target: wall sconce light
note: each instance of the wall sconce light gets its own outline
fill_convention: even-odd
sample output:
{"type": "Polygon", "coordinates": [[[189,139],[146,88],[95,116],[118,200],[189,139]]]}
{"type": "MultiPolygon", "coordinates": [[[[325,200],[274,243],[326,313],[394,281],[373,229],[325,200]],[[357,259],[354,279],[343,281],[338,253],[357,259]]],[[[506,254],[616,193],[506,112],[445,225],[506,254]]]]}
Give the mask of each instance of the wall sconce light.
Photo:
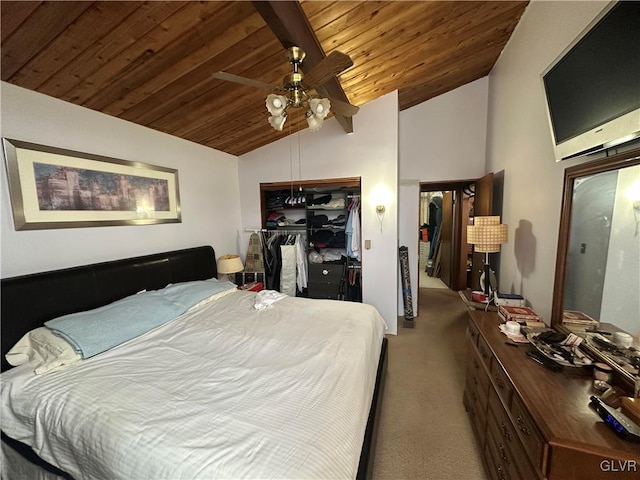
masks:
{"type": "Polygon", "coordinates": [[[223,274],[227,274],[228,279],[234,283],[234,279],[231,278],[231,274],[235,273],[240,272],[245,268],[239,256],[227,254],[220,257],[217,262],[217,269],[218,275],[223,274]]]}
{"type": "Polygon", "coordinates": [[[382,233],[382,227],[384,216],[386,209],[385,205],[381,204],[376,206],[376,212],[380,226],[380,230],[382,233]]]}

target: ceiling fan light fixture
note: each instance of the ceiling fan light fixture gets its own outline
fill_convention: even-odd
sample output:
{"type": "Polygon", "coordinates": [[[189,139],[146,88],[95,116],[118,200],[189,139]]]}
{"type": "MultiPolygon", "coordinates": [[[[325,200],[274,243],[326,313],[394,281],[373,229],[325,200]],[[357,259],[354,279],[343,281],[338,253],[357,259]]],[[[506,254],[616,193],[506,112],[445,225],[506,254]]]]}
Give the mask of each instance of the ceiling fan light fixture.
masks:
{"type": "Polygon", "coordinates": [[[330,101],[325,98],[313,98],[309,100],[309,108],[306,113],[306,117],[308,125],[311,131],[319,130],[322,126],[324,121],[330,110],[330,101]]]}
{"type": "Polygon", "coordinates": [[[282,132],[284,124],[286,120],[286,112],[282,112],[284,113],[281,115],[273,115],[269,116],[268,121],[271,126],[275,129],[282,132]]]}
{"type": "Polygon", "coordinates": [[[283,95],[269,94],[266,99],[266,107],[269,113],[273,116],[284,116],[287,107],[288,101],[287,97],[283,95]]]}
{"type": "Polygon", "coordinates": [[[327,116],[330,110],[331,106],[329,99],[325,98],[313,98],[309,100],[309,111],[316,117],[320,117],[323,119],[327,116]]]}
{"type": "Polygon", "coordinates": [[[315,131],[319,130],[322,127],[324,119],[319,119],[312,115],[307,115],[306,118],[309,128],[311,131],[315,131]]]}

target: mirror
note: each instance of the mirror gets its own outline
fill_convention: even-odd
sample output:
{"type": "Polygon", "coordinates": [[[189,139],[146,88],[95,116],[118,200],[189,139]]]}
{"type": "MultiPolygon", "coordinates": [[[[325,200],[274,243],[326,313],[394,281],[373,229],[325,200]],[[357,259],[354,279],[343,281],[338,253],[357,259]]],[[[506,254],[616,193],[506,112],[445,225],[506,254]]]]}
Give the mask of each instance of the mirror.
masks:
{"type": "MultiPolygon", "coordinates": [[[[551,322],[552,326],[562,329],[563,316],[569,312],[581,312],[600,322],[601,329],[613,332],[625,332],[631,335],[635,347],[639,347],[640,337],[640,148],[610,157],[565,169],[563,202],[560,226],[551,322]]],[[[596,356],[610,364],[626,382],[633,383],[637,369],[632,366],[635,362],[635,352],[631,349],[631,365],[616,352],[594,346],[593,351],[596,356]]],[[[607,335],[605,339],[612,340],[613,335],[607,335]]]]}

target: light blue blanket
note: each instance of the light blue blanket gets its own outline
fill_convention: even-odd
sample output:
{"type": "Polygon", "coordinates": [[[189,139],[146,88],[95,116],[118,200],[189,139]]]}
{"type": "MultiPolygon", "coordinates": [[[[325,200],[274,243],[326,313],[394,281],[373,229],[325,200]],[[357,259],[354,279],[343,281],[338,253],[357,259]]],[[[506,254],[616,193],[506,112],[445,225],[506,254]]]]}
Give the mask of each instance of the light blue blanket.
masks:
{"type": "Polygon", "coordinates": [[[66,339],[83,358],[89,358],[145,333],[175,318],[203,300],[215,294],[235,288],[234,283],[210,280],[171,284],[163,289],[139,293],[93,310],[71,314],[47,321],[45,325],[58,335],[66,339]]]}

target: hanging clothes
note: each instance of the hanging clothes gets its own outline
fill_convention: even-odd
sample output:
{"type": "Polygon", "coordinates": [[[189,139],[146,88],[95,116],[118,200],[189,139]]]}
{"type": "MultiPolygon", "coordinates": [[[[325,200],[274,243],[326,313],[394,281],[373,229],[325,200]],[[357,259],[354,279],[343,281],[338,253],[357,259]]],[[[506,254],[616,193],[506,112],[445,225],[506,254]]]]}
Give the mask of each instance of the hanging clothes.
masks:
{"type": "Polygon", "coordinates": [[[306,261],[301,262],[305,257],[305,242],[301,234],[288,234],[281,230],[279,231],[268,231],[263,233],[263,251],[265,275],[265,289],[278,291],[291,296],[296,296],[298,291],[302,292],[302,288],[306,288],[308,275],[306,261]]]}
{"type": "Polygon", "coordinates": [[[360,204],[359,199],[354,198],[354,199],[349,206],[349,214],[345,228],[346,241],[347,255],[352,258],[359,260],[361,259],[360,254],[360,223],[359,212],[360,204]]]}
{"type": "Polygon", "coordinates": [[[347,285],[347,289],[346,300],[354,302],[362,302],[361,277],[361,269],[353,266],[349,268],[348,274],[347,285]]]}
{"type": "Polygon", "coordinates": [[[296,296],[296,279],[297,263],[296,246],[292,244],[286,244],[280,245],[282,265],[280,271],[280,292],[286,295],[294,297],[296,296]]]}
{"type": "Polygon", "coordinates": [[[437,237],[437,233],[442,222],[442,208],[443,200],[441,194],[434,194],[431,199],[429,205],[429,222],[427,226],[428,236],[429,241],[431,241],[429,256],[428,258],[431,259],[435,248],[434,244],[437,237]]]}
{"type": "Polygon", "coordinates": [[[281,235],[272,235],[266,234],[267,238],[263,243],[264,262],[265,270],[265,288],[269,290],[274,290],[279,291],[280,287],[281,252],[279,246],[280,248],[281,235]]]}
{"type": "Polygon", "coordinates": [[[296,279],[298,291],[302,292],[307,288],[308,282],[308,268],[306,258],[306,251],[302,235],[296,235],[295,247],[296,253],[297,275],[296,279]]]}

